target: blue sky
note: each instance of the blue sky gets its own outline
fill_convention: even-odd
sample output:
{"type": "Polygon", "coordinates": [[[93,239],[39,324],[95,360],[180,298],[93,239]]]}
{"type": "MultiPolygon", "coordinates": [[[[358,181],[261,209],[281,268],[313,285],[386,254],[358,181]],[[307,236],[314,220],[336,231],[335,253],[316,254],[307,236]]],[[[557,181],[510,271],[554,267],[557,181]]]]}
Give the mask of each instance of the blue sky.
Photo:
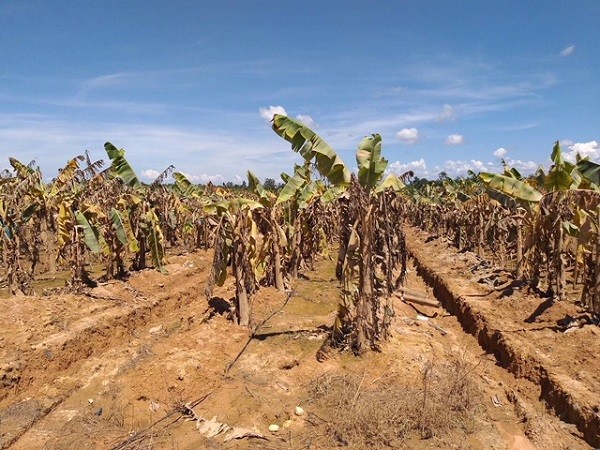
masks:
{"type": "Polygon", "coordinates": [[[197,182],[241,180],[249,168],[263,179],[291,171],[300,158],[271,130],[268,119],[275,110],[299,118],[321,135],[353,168],[355,147],[364,135],[381,133],[384,153],[394,171],[416,170],[417,175],[435,178],[441,170],[455,177],[471,170],[499,170],[502,157],[525,172],[547,163],[554,140],[560,140],[569,158],[578,151],[600,161],[600,47],[598,36],[600,1],[344,1],[131,1],[0,0],[0,169],[11,155],[25,162],[35,159],[49,179],[72,157],[88,149],[94,158],[104,158],[105,140],[127,150],[127,156],[139,175],[148,180],[171,164],[197,182]]]}

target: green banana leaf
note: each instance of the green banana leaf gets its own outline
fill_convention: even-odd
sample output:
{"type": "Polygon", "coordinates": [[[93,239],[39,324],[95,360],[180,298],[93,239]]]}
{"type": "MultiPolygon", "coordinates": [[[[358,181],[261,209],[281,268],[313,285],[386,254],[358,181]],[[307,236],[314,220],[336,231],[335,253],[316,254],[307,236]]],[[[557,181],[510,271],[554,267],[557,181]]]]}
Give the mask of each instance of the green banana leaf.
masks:
{"type": "Polygon", "coordinates": [[[395,192],[399,192],[407,186],[403,183],[397,175],[391,173],[376,187],[374,192],[377,194],[391,188],[395,192]]]}
{"type": "Polygon", "coordinates": [[[595,163],[586,159],[582,159],[577,162],[577,169],[580,174],[585,178],[598,187],[600,187],[600,164],[595,163]]]}
{"type": "Polygon", "coordinates": [[[300,153],[306,162],[315,159],[317,169],[321,175],[327,178],[329,182],[335,185],[350,183],[350,171],[341,159],[330,146],[308,127],[300,122],[283,115],[277,114],[273,118],[273,122],[272,129],[281,137],[292,144],[292,150],[300,153]]]}
{"type": "Polygon", "coordinates": [[[248,170],[247,172],[248,182],[249,189],[256,194],[259,198],[260,203],[267,207],[271,203],[271,199],[274,198],[274,194],[266,190],[258,178],[255,174],[248,170]]]}
{"type": "Polygon", "coordinates": [[[77,211],[75,214],[77,225],[83,230],[84,234],[84,242],[91,252],[96,254],[101,253],[101,245],[99,241],[99,233],[97,229],[90,224],[88,220],[85,216],[81,211],[77,211]]]}
{"type": "Polygon", "coordinates": [[[329,203],[338,199],[347,189],[347,187],[342,185],[343,186],[332,186],[327,189],[322,195],[321,198],[322,202],[327,203],[329,203]]]}
{"type": "Polygon", "coordinates": [[[171,175],[174,178],[176,187],[183,196],[190,197],[196,197],[200,196],[200,193],[198,187],[190,182],[185,175],[179,172],[175,172],[171,175]]]}
{"type": "Polygon", "coordinates": [[[502,175],[484,172],[480,172],[479,176],[482,182],[491,188],[499,191],[513,198],[531,202],[539,202],[542,197],[541,193],[526,183],[511,177],[509,177],[502,175]]]}
{"type": "Polygon", "coordinates": [[[125,158],[125,151],[122,149],[117,149],[114,145],[107,141],[104,146],[107,153],[112,162],[110,172],[111,176],[121,179],[126,185],[136,189],[142,189],[142,185],[131,166],[125,158]]]}
{"type": "Polygon", "coordinates": [[[133,232],[127,216],[123,217],[119,211],[114,208],[109,211],[109,216],[115,230],[115,232],[119,241],[132,252],[135,253],[139,251],[139,244],[133,232]]]}
{"type": "Polygon", "coordinates": [[[148,210],[143,216],[143,224],[142,229],[144,230],[149,245],[152,261],[156,269],[163,273],[167,273],[166,269],[163,267],[164,263],[164,244],[163,246],[164,239],[162,231],[160,227],[158,218],[153,210],[148,210]]]}
{"type": "Polygon", "coordinates": [[[309,181],[310,177],[309,168],[306,166],[299,166],[297,165],[294,172],[294,175],[288,178],[288,180],[286,184],[279,194],[276,201],[276,205],[288,201],[296,196],[304,187],[309,181]]]}
{"type": "Polygon", "coordinates": [[[544,186],[549,191],[553,191],[573,189],[577,189],[581,181],[581,177],[574,164],[564,160],[560,146],[559,141],[555,141],[551,155],[551,159],[554,163],[544,180],[544,186]]]}
{"type": "Polygon", "coordinates": [[[358,146],[356,154],[356,159],[358,167],[358,179],[360,184],[369,192],[377,185],[388,165],[388,161],[381,156],[382,140],[380,134],[373,134],[362,139],[358,146]]]}

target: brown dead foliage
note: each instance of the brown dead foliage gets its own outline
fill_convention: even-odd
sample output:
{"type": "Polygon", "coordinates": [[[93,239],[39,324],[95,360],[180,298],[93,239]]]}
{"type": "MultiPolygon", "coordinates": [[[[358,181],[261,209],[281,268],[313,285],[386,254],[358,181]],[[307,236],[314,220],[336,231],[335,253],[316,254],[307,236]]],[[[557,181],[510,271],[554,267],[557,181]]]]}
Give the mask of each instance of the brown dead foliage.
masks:
{"type": "Polygon", "coordinates": [[[321,434],[320,438],[313,440],[329,448],[341,446],[350,449],[374,449],[405,448],[409,439],[443,438],[448,434],[457,431],[467,435],[474,431],[475,419],[481,404],[482,395],[475,384],[472,373],[475,366],[455,358],[451,363],[439,364],[429,360],[423,367],[420,383],[415,383],[392,374],[370,381],[367,376],[326,374],[315,379],[310,386],[311,396],[317,411],[323,411],[323,416],[314,415],[317,420],[313,422],[321,434]]]}

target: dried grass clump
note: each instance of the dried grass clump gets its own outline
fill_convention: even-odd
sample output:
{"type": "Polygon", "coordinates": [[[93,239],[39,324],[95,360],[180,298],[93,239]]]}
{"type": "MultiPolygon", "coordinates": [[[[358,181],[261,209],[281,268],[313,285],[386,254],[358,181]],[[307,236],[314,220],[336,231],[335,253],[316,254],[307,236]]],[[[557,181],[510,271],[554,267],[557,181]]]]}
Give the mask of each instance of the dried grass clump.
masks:
{"type": "Polygon", "coordinates": [[[458,360],[440,366],[430,362],[424,366],[421,379],[417,386],[409,386],[397,376],[391,375],[369,382],[365,376],[327,374],[316,379],[311,386],[312,400],[327,413],[323,420],[326,436],[332,446],[342,445],[348,448],[371,448],[375,449],[396,448],[410,437],[439,438],[455,430],[471,433],[474,428],[474,418],[481,396],[472,379],[473,365],[458,360]]]}

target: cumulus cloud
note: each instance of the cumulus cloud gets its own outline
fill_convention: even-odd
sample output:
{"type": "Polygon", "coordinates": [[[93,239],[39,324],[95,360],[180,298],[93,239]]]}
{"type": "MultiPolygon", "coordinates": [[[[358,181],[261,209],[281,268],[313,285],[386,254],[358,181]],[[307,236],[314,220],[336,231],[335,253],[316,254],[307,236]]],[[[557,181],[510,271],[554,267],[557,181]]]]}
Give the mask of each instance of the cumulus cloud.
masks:
{"type": "Polygon", "coordinates": [[[567,57],[573,54],[575,50],[575,45],[572,45],[565,48],[560,52],[560,56],[563,57],[567,57]]]}
{"type": "Polygon", "coordinates": [[[591,141],[584,143],[574,143],[568,147],[569,151],[564,153],[564,157],[567,161],[575,162],[577,153],[583,158],[588,157],[591,161],[596,161],[600,160],[600,147],[597,141],[591,141]]]}
{"type": "Polygon", "coordinates": [[[414,144],[418,141],[419,137],[419,133],[418,129],[414,128],[405,128],[396,133],[396,135],[401,142],[406,145],[410,145],[414,144]]]}
{"type": "Polygon", "coordinates": [[[444,104],[443,107],[442,111],[437,119],[442,122],[448,121],[452,121],[456,119],[456,116],[454,108],[450,105],[448,104],[444,104]]]}
{"type": "Polygon", "coordinates": [[[266,120],[270,121],[276,113],[277,114],[287,115],[287,113],[284,107],[280,106],[270,106],[267,108],[262,106],[259,110],[261,117],[262,117],[266,120]]]}
{"type": "Polygon", "coordinates": [[[393,173],[397,175],[401,175],[409,171],[415,172],[416,176],[424,177],[428,176],[427,166],[425,161],[422,157],[421,159],[413,161],[406,163],[402,163],[398,161],[391,163],[388,167],[388,172],[393,173]]]}
{"type": "Polygon", "coordinates": [[[539,164],[533,161],[526,161],[510,159],[511,160],[506,161],[509,167],[513,167],[518,170],[522,175],[527,175],[537,170],[539,166],[539,164]]]}
{"type": "Polygon", "coordinates": [[[463,135],[457,134],[451,134],[453,135],[449,135],[446,139],[445,144],[449,146],[456,146],[461,145],[464,143],[464,139],[463,135]]]}
{"type": "Polygon", "coordinates": [[[448,176],[453,177],[465,176],[469,170],[474,172],[489,171],[490,169],[489,164],[484,163],[483,161],[477,160],[464,161],[460,160],[448,160],[443,164],[442,170],[448,174],[448,176]]]}
{"type": "Polygon", "coordinates": [[[506,148],[500,147],[493,152],[493,155],[498,158],[503,158],[506,156],[507,152],[506,148]]]}
{"type": "Polygon", "coordinates": [[[574,143],[572,140],[568,139],[561,139],[559,143],[562,148],[569,147],[573,145],[574,143]]]}
{"type": "Polygon", "coordinates": [[[297,119],[305,125],[310,128],[310,127],[314,127],[317,125],[316,124],[313,118],[309,115],[306,115],[300,114],[296,116],[296,120],[297,119]]]}
{"type": "Polygon", "coordinates": [[[161,173],[161,172],[151,169],[147,169],[149,170],[144,170],[142,173],[142,178],[147,180],[154,181],[161,173]]]}

